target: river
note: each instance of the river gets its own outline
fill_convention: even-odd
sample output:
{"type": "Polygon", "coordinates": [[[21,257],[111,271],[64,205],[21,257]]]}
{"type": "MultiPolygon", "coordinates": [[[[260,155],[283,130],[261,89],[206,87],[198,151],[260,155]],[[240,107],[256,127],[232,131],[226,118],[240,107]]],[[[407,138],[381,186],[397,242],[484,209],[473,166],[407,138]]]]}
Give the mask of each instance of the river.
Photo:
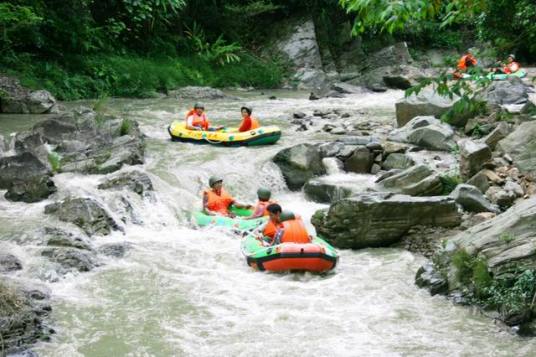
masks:
{"type": "MultiPolygon", "coordinates": [[[[92,196],[111,209],[125,195],[132,205],[137,219],[124,225],[125,231],[93,239],[96,245],[112,242],[128,241],[134,246],[124,259],[109,258],[105,265],[88,273],[72,275],[59,279],[52,275],[36,252],[40,249],[31,232],[42,224],[57,225],[57,221],[43,214],[43,208],[51,199],[35,204],[13,203],[0,198],[0,234],[4,243],[28,263],[19,275],[45,282],[52,292],[52,323],[57,332],[50,342],[38,344],[34,350],[43,356],[369,356],[513,356],[534,355],[536,342],[511,335],[489,319],[468,308],[454,305],[443,297],[433,296],[414,285],[414,275],[425,259],[400,249],[341,250],[339,264],[333,273],[322,276],[307,274],[272,274],[252,271],[241,254],[239,238],[219,229],[193,229],[189,220],[189,212],[200,207],[200,193],[211,174],[223,175],[225,187],[241,201],[254,202],[257,186],[270,186],[274,197],[285,207],[299,213],[308,220],[315,210],[325,206],[307,201],[301,193],[288,192],[277,168],[269,159],[283,147],[303,142],[316,142],[329,137],[325,132],[294,131],[288,119],[292,112],[337,107],[364,121],[390,122],[394,120],[394,101],[403,95],[400,91],[309,101],[304,93],[277,91],[275,101],[258,92],[238,93],[244,99],[205,101],[209,116],[217,124],[230,125],[238,123],[239,108],[242,103],[250,104],[263,124],[279,125],[285,133],[277,145],[257,148],[223,148],[171,142],[165,129],[172,119],[180,117],[191,103],[167,98],[138,100],[112,99],[107,110],[139,121],[147,139],[146,162],[141,168],[151,175],[156,193],[143,199],[134,194],[103,191],[95,188],[102,177],[62,174],[53,177],[58,187],[57,199],[72,195],[92,196]],[[14,237],[25,242],[24,249],[8,242],[14,237]]],[[[2,133],[23,129],[29,124],[18,117],[5,117],[2,133]]],[[[68,108],[84,103],[67,103],[68,108]]]]}

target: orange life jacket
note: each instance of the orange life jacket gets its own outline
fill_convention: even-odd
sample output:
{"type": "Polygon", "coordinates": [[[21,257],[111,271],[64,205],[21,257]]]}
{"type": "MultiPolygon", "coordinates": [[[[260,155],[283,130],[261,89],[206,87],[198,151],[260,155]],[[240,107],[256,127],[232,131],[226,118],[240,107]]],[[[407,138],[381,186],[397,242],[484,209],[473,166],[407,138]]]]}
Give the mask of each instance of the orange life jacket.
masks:
{"type": "Polygon", "coordinates": [[[204,129],[204,130],[208,130],[209,124],[209,122],[207,118],[205,112],[200,115],[198,115],[194,108],[187,113],[186,118],[186,123],[190,117],[193,117],[192,124],[192,126],[196,127],[200,127],[204,129]]]}
{"type": "Polygon", "coordinates": [[[260,127],[259,121],[256,119],[250,116],[244,118],[239,128],[239,131],[242,132],[256,129],[260,127]]]}
{"type": "Polygon", "coordinates": [[[458,62],[457,66],[458,70],[462,70],[463,71],[467,70],[468,67],[475,66],[477,63],[477,61],[475,57],[470,54],[465,54],[467,55],[462,56],[458,62]]]}
{"type": "Polygon", "coordinates": [[[518,71],[520,67],[519,63],[518,63],[514,61],[508,64],[503,68],[503,72],[507,74],[509,74],[514,73],[518,71]]]}
{"type": "Polygon", "coordinates": [[[204,193],[207,197],[207,202],[206,206],[208,210],[218,213],[222,215],[229,215],[229,206],[234,202],[234,198],[231,196],[222,188],[221,190],[221,194],[217,195],[213,190],[209,189],[205,190],[204,193]]]}
{"type": "Polygon", "coordinates": [[[310,243],[311,241],[309,235],[305,226],[303,222],[299,217],[295,219],[282,222],[282,231],[283,229],[282,235],[280,238],[280,243],[310,243]]]}
{"type": "Polygon", "coordinates": [[[282,226],[281,224],[276,225],[276,224],[271,221],[273,220],[269,220],[266,225],[264,229],[263,234],[265,236],[273,239],[275,236],[277,232],[282,226]]]}

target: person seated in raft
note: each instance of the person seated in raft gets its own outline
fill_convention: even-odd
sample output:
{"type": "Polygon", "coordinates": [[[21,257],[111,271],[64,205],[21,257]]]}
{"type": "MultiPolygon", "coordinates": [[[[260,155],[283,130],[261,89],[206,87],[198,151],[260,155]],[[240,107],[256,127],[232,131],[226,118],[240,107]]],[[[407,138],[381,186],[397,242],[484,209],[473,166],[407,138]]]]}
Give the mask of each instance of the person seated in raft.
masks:
{"type": "Polygon", "coordinates": [[[472,49],[468,49],[464,55],[459,59],[456,69],[454,73],[454,78],[455,78],[459,79],[463,77],[463,74],[467,72],[469,68],[476,66],[478,62],[477,60],[472,53],[472,49]]]}
{"type": "Polygon", "coordinates": [[[251,107],[243,106],[241,109],[242,121],[238,130],[241,132],[249,131],[255,129],[256,129],[261,126],[260,125],[257,119],[251,117],[252,112],[252,108],[251,107]]]}
{"type": "Polygon", "coordinates": [[[501,66],[498,68],[496,68],[492,71],[498,74],[511,74],[516,72],[520,70],[520,66],[518,62],[515,61],[515,55],[511,54],[507,57],[506,65],[505,63],[501,63],[501,66]]]}
{"type": "Polygon", "coordinates": [[[193,106],[195,107],[186,113],[186,128],[190,130],[194,130],[215,131],[220,130],[224,127],[210,128],[210,123],[204,111],[205,109],[202,104],[197,103],[193,106]]]}
{"type": "Polygon", "coordinates": [[[262,228],[263,239],[272,245],[283,243],[307,243],[311,242],[311,239],[300,216],[296,216],[290,212],[283,212],[281,207],[279,204],[273,203],[268,206],[269,220],[262,228]]]}
{"type": "Polygon", "coordinates": [[[246,219],[253,219],[269,215],[267,208],[270,205],[276,202],[270,200],[271,196],[271,190],[264,188],[259,188],[257,191],[258,201],[251,216],[246,219]]]}
{"type": "Polygon", "coordinates": [[[213,176],[209,179],[210,189],[205,190],[203,193],[203,213],[210,215],[219,215],[231,217],[235,215],[228,209],[232,206],[239,208],[252,208],[252,205],[241,204],[239,203],[223,189],[223,180],[221,177],[213,176]]]}

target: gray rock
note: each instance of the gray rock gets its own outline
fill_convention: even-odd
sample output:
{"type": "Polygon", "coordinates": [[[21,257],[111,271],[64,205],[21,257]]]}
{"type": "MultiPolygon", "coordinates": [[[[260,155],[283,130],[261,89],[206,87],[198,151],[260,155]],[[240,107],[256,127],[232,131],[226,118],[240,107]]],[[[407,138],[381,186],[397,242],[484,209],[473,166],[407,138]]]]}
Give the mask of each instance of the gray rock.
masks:
{"type": "Polygon", "coordinates": [[[85,250],[93,250],[90,242],[86,238],[79,236],[74,235],[73,233],[67,232],[57,228],[49,227],[45,227],[44,233],[47,246],[63,247],[67,247],[85,250]]]}
{"type": "Polygon", "coordinates": [[[367,61],[367,66],[370,68],[375,68],[388,66],[395,65],[405,65],[414,62],[409,52],[407,44],[404,42],[400,42],[393,45],[384,48],[379,51],[374,53],[370,55],[367,61]]]}
{"type": "Polygon", "coordinates": [[[130,171],[128,172],[124,172],[114,176],[106,179],[100,184],[98,186],[99,189],[128,189],[140,195],[147,191],[152,191],[153,189],[152,181],[147,174],[140,171],[130,171]]]}
{"type": "Polygon", "coordinates": [[[487,190],[485,194],[488,199],[492,202],[498,205],[500,208],[505,209],[511,206],[514,202],[516,198],[516,194],[513,192],[504,190],[496,186],[492,186],[487,190]]]}
{"type": "Polygon", "coordinates": [[[352,190],[350,189],[336,184],[313,179],[307,182],[304,186],[304,193],[307,198],[315,202],[324,203],[330,203],[348,197],[352,194],[352,190]]]}
{"type": "Polygon", "coordinates": [[[296,112],[294,113],[293,114],[293,118],[298,119],[302,119],[306,117],[307,116],[306,113],[302,112],[296,112]]]}
{"type": "Polygon", "coordinates": [[[390,65],[374,69],[365,74],[362,80],[367,88],[376,91],[383,91],[389,88],[400,89],[404,90],[416,85],[422,80],[436,76],[437,74],[434,70],[419,68],[413,66],[403,65],[390,65]]]}
{"type": "Polygon", "coordinates": [[[45,208],[45,214],[54,214],[62,221],[73,223],[82,229],[89,235],[106,235],[110,234],[112,230],[117,230],[121,229],[118,225],[102,206],[92,199],[88,198],[69,198],[61,202],[48,205],[45,208]]]}
{"type": "Polygon", "coordinates": [[[536,155],[533,154],[536,152],[536,121],[522,122],[512,133],[498,143],[497,150],[510,156],[513,160],[515,164],[519,169],[521,173],[531,175],[536,179],[536,155]]]}
{"type": "Polygon", "coordinates": [[[40,340],[47,340],[54,331],[46,327],[43,320],[51,310],[47,295],[34,288],[30,289],[21,282],[0,277],[0,292],[2,307],[2,312],[0,316],[0,336],[2,336],[2,354],[10,356],[40,340]]]}
{"type": "Polygon", "coordinates": [[[41,114],[55,112],[57,111],[56,99],[46,90],[31,91],[21,86],[18,80],[10,77],[0,76],[0,92],[2,93],[2,97],[0,101],[0,113],[25,114],[41,114]]]}
{"type": "Polygon", "coordinates": [[[339,142],[328,142],[330,143],[325,143],[319,146],[318,148],[321,155],[324,158],[337,156],[340,152],[345,146],[343,143],[339,142]]]}
{"type": "Polygon", "coordinates": [[[91,270],[98,265],[98,263],[90,252],[83,250],[73,248],[51,247],[43,250],[41,254],[54,262],[59,264],[67,271],[75,270],[81,272],[86,272],[91,270]]]}
{"type": "Polygon", "coordinates": [[[117,258],[123,258],[126,254],[128,251],[132,249],[132,245],[128,243],[124,242],[122,243],[113,243],[105,244],[101,246],[98,248],[98,252],[107,256],[109,256],[117,258]]]}
{"type": "Polygon", "coordinates": [[[504,186],[504,190],[514,193],[516,196],[517,197],[521,197],[524,195],[524,191],[522,187],[517,183],[512,181],[507,181],[504,186]]]}
{"type": "Polygon", "coordinates": [[[356,249],[385,246],[395,243],[414,225],[430,225],[450,227],[460,224],[460,216],[454,201],[446,197],[412,197],[404,195],[396,195],[381,193],[363,194],[335,202],[327,209],[317,211],[312,218],[312,223],[315,227],[318,234],[339,248],[349,248],[356,249]]]}
{"type": "Polygon", "coordinates": [[[367,148],[362,146],[358,146],[348,158],[344,162],[344,169],[349,172],[360,173],[370,173],[370,170],[374,161],[374,158],[371,152],[367,148]]]}
{"type": "Polygon", "coordinates": [[[7,189],[6,198],[13,201],[36,202],[46,198],[56,191],[56,187],[50,177],[50,172],[46,166],[31,153],[27,152],[19,155],[0,158],[0,189],[7,189]]]}
{"type": "Polygon", "coordinates": [[[168,92],[168,96],[179,98],[184,98],[200,100],[202,99],[205,100],[209,99],[210,100],[228,98],[221,90],[209,87],[197,86],[188,86],[173,90],[168,92]]]}
{"type": "Polygon", "coordinates": [[[477,187],[480,191],[481,193],[485,193],[489,188],[489,184],[487,176],[485,175],[483,171],[479,171],[479,172],[469,179],[466,183],[473,186],[477,187]]]}
{"type": "Polygon", "coordinates": [[[439,95],[433,90],[430,88],[426,88],[417,95],[413,94],[396,102],[396,113],[397,123],[399,127],[403,127],[405,125],[412,119],[418,116],[433,116],[438,117],[450,110],[458,99],[458,98],[451,99],[447,97],[443,97],[439,95]]]}
{"type": "Polygon", "coordinates": [[[397,193],[401,193],[413,196],[432,196],[441,194],[443,190],[443,185],[438,174],[433,171],[425,165],[416,165],[394,175],[384,179],[378,184],[378,188],[381,190],[397,193]]]}
{"type": "Polygon", "coordinates": [[[429,288],[431,295],[444,294],[448,292],[448,282],[440,273],[435,270],[434,266],[431,262],[427,262],[427,263],[420,267],[416,274],[415,282],[418,287],[423,288],[429,288]]]}
{"type": "Polygon", "coordinates": [[[344,137],[337,139],[337,141],[346,145],[362,145],[364,146],[370,143],[371,143],[374,138],[370,136],[346,136],[348,137],[344,137]]]}
{"type": "Polygon", "coordinates": [[[480,212],[499,212],[498,207],[494,206],[489,202],[478,188],[467,184],[459,184],[449,196],[462,206],[466,211],[479,213],[480,212]]]}
{"type": "Polygon", "coordinates": [[[280,169],[289,189],[294,190],[299,190],[311,177],[324,174],[325,170],[322,164],[322,159],[319,148],[310,144],[300,144],[298,145],[284,149],[277,153],[273,160],[280,169]]]}
{"type": "Polygon", "coordinates": [[[340,82],[336,82],[331,85],[331,89],[339,93],[346,94],[360,94],[366,91],[361,87],[356,86],[348,83],[340,82]]]}
{"type": "Polygon", "coordinates": [[[510,133],[510,129],[508,123],[504,122],[500,122],[495,129],[492,130],[488,135],[483,138],[482,139],[483,142],[490,147],[491,150],[494,150],[498,142],[504,138],[510,133]]]}
{"type": "Polygon", "coordinates": [[[465,180],[470,178],[482,169],[484,163],[491,159],[491,149],[484,143],[480,143],[467,139],[458,140],[458,144],[460,151],[460,174],[465,180]]]}
{"type": "Polygon", "coordinates": [[[295,25],[288,35],[281,38],[275,46],[277,50],[290,62],[292,74],[292,80],[298,82],[298,89],[312,89],[321,92],[326,91],[328,79],[322,68],[322,61],[319,47],[317,41],[314,23],[312,19],[307,19],[295,25]]]}
{"type": "Polygon", "coordinates": [[[455,144],[453,140],[454,132],[448,124],[442,123],[437,119],[431,116],[418,116],[409,121],[405,126],[390,133],[389,140],[410,143],[427,149],[443,151],[448,151],[454,148],[455,144]]]}
{"type": "Polygon", "coordinates": [[[406,169],[416,164],[415,163],[414,160],[404,154],[400,153],[390,153],[387,157],[383,163],[382,163],[381,167],[386,170],[397,169],[406,169]]]}
{"type": "Polygon", "coordinates": [[[374,175],[378,174],[382,169],[380,165],[376,163],[374,163],[371,168],[370,173],[374,175]]]}
{"type": "Polygon", "coordinates": [[[22,264],[20,260],[15,256],[12,254],[5,252],[0,252],[0,273],[13,272],[11,271],[21,270],[22,268],[22,264]]]}
{"type": "Polygon", "coordinates": [[[528,93],[527,88],[520,78],[514,77],[504,81],[494,81],[486,91],[485,97],[490,105],[526,104],[528,100],[528,93]]]}

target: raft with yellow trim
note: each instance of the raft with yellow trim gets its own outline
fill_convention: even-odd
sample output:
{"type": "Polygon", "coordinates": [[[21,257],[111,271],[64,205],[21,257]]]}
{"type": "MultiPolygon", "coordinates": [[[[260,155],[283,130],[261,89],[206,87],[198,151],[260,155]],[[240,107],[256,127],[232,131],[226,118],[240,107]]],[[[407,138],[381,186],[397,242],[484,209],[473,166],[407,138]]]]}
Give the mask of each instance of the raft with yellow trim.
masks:
{"type": "Polygon", "coordinates": [[[220,130],[214,131],[190,130],[186,128],[184,121],[175,121],[168,127],[168,131],[173,141],[191,142],[198,143],[207,143],[215,145],[230,146],[249,146],[268,145],[273,144],[279,140],[281,136],[281,131],[279,127],[275,126],[268,126],[260,127],[256,129],[244,132],[239,132],[237,128],[224,128],[220,130]]]}
{"type": "Polygon", "coordinates": [[[318,237],[313,237],[310,243],[283,243],[271,246],[267,246],[265,241],[260,239],[252,233],[246,237],[242,243],[242,251],[246,259],[248,265],[261,271],[285,272],[288,271],[306,271],[318,273],[322,273],[334,269],[338,261],[338,255],[336,251],[329,243],[318,237]]]}

